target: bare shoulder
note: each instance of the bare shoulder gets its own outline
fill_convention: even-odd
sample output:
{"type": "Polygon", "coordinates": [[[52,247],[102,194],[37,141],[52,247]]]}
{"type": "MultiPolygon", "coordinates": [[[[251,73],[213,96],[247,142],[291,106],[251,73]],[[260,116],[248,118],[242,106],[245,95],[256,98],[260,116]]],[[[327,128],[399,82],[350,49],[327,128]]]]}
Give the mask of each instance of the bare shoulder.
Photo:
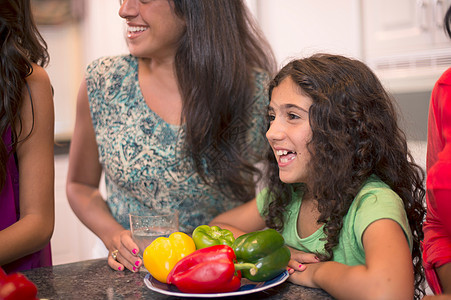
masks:
{"type": "Polygon", "coordinates": [[[35,89],[49,92],[51,92],[51,84],[50,79],[48,74],[44,68],[36,64],[32,64],[33,70],[31,74],[26,78],[26,80],[31,89],[33,90],[35,89]]]}
{"type": "MultiPolygon", "coordinates": [[[[49,109],[53,109],[53,94],[51,82],[48,74],[45,69],[40,66],[36,64],[32,64],[33,72],[25,79],[30,89],[31,94],[33,101],[37,107],[45,108],[49,109]]],[[[25,91],[24,96],[24,103],[26,106],[28,95],[28,91],[25,91]]]]}
{"type": "Polygon", "coordinates": [[[33,136],[42,140],[41,133],[45,136],[53,139],[54,119],[54,108],[53,93],[50,79],[45,69],[33,63],[33,72],[25,78],[28,86],[28,88],[24,85],[22,94],[23,94],[21,109],[22,120],[22,124],[17,126],[23,126],[23,131],[24,137],[33,131],[34,132],[29,141],[33,140],[33,136]]]}

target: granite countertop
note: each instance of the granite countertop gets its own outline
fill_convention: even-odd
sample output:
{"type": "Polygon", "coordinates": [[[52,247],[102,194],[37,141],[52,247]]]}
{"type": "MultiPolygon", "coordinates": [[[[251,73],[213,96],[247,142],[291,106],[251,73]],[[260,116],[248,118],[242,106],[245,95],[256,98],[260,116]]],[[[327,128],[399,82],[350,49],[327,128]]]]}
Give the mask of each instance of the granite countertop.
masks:
{"type": "MultiPolygon", "coordinates": [[[[38,289],[38,297],[41,299],[182,299],[175,297],[169,296],[158,293],[149,289],[144,282],[144,278],[148,272],[143,272],[133,273],[129,271],[121,272],[112,270],[107,264],[106,259],[96,259],[67,264],[35,269],[22,272],[26,276],[35,283],[38,289]]],[[[296,285],[289,282],[286,282],[269,289],[255,293],[233,298],[234,299],[307,299],[311,300],[320,299],[334,299],[322,290],[309,288],[296,285]]],[[[233,297],[226,297],[222,299],[230,299],[233,297]]]]}

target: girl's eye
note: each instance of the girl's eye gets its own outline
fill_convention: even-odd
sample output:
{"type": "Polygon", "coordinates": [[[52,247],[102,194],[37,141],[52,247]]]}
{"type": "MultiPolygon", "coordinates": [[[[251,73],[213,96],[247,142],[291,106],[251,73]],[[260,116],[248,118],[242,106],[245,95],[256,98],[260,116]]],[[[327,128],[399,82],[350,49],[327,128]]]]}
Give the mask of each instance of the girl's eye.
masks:
{"type": "Polygon", "coordinates": [[[268,115],[268,119],[270,123],[271,122],[274,121],[275,117],[274,115],[268,115]]]}

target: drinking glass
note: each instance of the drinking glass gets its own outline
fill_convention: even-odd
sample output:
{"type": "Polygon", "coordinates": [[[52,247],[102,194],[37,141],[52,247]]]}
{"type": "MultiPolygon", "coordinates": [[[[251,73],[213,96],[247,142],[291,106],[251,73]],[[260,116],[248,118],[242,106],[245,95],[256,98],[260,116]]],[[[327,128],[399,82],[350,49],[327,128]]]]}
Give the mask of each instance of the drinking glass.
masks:
{"type": "Polygon", "coordinates": [[[170,234],[179,230],[178,211],[174,210],[151,210],[145,213],[129,213],[130,223],[130,228],[132,236],[139,248],[139,255],[141,259],[145,249],[158,237],[168,237],[170,234]]]}

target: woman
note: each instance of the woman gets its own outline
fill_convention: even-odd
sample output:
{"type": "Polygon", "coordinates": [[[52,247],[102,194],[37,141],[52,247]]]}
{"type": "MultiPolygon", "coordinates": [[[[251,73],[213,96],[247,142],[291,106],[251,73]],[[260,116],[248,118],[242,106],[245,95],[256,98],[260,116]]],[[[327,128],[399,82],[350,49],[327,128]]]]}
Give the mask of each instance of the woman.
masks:
{"type": "MultiPolygon", "coordinates": [[[[447,297],[451,300],[451,224],[449,216],[451,211],[451,174],[450,170],[451,161],[450,138],[449,134],[451,123],[448,115],[451,111],[451,68],[448,68],[442,75],[436,83],[432,92],[429,109],[428,124],[427,167],[427,215],[424,223],[423,260],[427,280],[433,292],[438,295],[434,299],[447,297]]],[[[444,19],[446,34],[451,38],[451,7],[449,7],[444,19]]]]}
{"type": "Polygon", "coordinates": [[[52,88],[47,73],[43,68],[48,62],[47,46],[35,26],[30,9],[30,0],[1,1],[0,18],[0,87],[0,117],[0,131],[2,138],[0,145],[0,266],[7,272],[13,272],[51,265],[50,241],[54,226],[54,158],[53,154],[54,138],[54,120],[52,88]]]}
{"type": "Polygon", "coordinates": [[[264,139],[265,121],[264,113],[267,103],[264,86],[274,67],[274,60],[269,47],[255,26],[242,1],[178,0],[155,0],[151,1],[122,0],[119,15],[126,20],[126,38],[131,55],[103,58],[95,61],[88,67],[85,80],[81,86],[78,99],[76,123],[71,145],[67,192],[70,203],[75,213],[103,242],[111,254],[107,261],[113,269],[137,271],[142,262],[138,255],[138,247],[130,236],[128,212],[164,208],[180,210],[180,231],[190,232],[198,225],[205,224],[218,214],[254,197],[256,168],[254,164],[258,162],[266,144],[264,139]],[[107,192],[106,203],[101,196],[98,189],[102,169],[105,173],[107,192]]]}

